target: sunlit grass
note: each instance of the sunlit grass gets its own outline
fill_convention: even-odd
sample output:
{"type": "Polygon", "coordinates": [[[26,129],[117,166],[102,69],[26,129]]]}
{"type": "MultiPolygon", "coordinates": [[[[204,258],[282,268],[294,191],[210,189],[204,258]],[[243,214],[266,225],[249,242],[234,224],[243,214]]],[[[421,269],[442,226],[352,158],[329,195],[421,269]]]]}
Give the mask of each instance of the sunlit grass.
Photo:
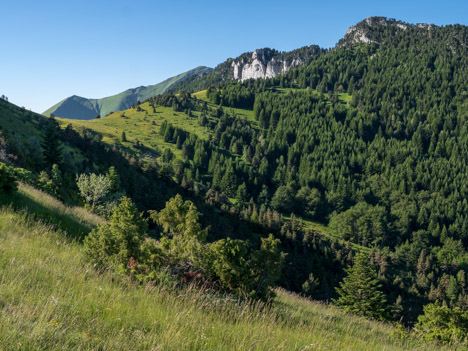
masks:
{"type": "MultiPolygon", "coordinates": [[[[111,272],[98,274],[85,259],[80,242],[67,239],[67,233],[47,224],[39,222],[28,214],[15,212],[12,208],[3,207],[0,212],[0,350],[406,350],[410,349],[433,350],[435,345],[423,345],[414,339],[398,340],[393,326],[348,315],[334,307],[312,302],[282,290],[277,290],[278,296],[271,306],[257,303],[238,302],[232,299],[215,297],[197,289],[173,290],[158,286],[140,286],[131,282],[125,277],[111,272]]],[[[75,211],[48,199],[43,204],[64,214],[75,216],[75,211]]]]}

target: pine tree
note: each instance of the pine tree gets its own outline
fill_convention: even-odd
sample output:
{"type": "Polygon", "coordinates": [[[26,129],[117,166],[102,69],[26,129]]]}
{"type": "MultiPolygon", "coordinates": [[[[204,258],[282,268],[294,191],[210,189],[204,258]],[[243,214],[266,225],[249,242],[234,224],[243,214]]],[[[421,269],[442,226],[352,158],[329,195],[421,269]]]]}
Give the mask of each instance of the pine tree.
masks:
{"type": "Polygon", "coordinates": [[[376,272],[371,266],[368,255],[361,253],[355,257],[355,261],[353,266],[347,270],[348,275],[343,280],[340,285],[336,290],[340,297],[335,302],[346,311],[367,317],[384,320],[386,316],[386,298],[381,289],[381,285],[377,278],[376,272]]]}
{"type": "Polygon", "coordinates": [[[62,154],[62,146],[60,140],[60,129],[58,124],[54,118],[50,118],[45,129],[45,133],[42,145],[44,158],[45,163],[48,168],[55,164],[61,168],[63,163],[62,154]]]}
{"type": "Polygon", "coordinates": [[[62,173],[59,168],[57,164],[52,164],[51,174],[52,188],[55,195],[58,196],[63,184],[62,175],[62,173]]]}
{"type": "Polygon", "coordinates": [[[107,179],[109,179],[110,183],[111,183],[110,188],[110,192],[113,193],[119,192],[121,188],[120,181],[120,177],[116,170],[114,166],[111,166],[108,171],[106,175],[107,179]]]}
{"type": "Polygon", "coordinates": [[[237,183],[237,179],[233,169],[232,166],[229,166],[221,180],[220,186],[223,193],[229,197],[233,197],[236,195],[237,183]]]}

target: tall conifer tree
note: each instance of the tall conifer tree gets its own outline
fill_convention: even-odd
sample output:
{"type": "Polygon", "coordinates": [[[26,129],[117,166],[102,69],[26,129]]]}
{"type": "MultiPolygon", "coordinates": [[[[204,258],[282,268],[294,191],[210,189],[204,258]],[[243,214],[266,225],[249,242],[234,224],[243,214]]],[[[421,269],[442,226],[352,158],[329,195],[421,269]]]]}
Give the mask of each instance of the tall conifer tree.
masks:
{"type": "Polygon", "coordinates": [[[385,319],[387,310],[386,305],[386,298],[381,289],[381,285],[377,278],[376,272],[370,264],[368,255],[360,253],[355,257],[354,265],[347,270],[348,275],[343,280],[340,285],[336,290],[340,296],[335,302],[346,311],[367,317],[378,319],[385,319]]]}

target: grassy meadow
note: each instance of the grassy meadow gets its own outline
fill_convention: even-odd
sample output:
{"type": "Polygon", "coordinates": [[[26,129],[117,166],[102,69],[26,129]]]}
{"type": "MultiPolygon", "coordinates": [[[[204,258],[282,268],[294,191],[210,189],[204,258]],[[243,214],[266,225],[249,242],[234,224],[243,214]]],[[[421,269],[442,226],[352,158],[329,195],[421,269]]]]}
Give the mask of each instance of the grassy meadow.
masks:
{"type": "Polygon", "coordinates": [[[18,196],[8,198],[14,203],[6,207],[7,198],[1,199],[4,205],[0,210],[0,350],[289,350],[435,350],[438,346],[423,344],[412,338],[400,338],[397,329],[391,325],[347,315],[335,307],[313,302],[282,290],[277,291],[278,296],[270,306],[235,301],[229,298],[219,298],[194,288],[178,290],[157,286],[143,286],[132,283],[127,277],[111,272],[98,274],[84,257],[81,245],[70,233],[79,232],[83,226],[94,226],[101,220],[81,209],[68,208],[53,198],[28,186],[21,185],[18,196]],[[49,210],[49,216],[44,215],[44,208],[49,210]],[[42,215],[35,213],[43,207],[42,215]]]}

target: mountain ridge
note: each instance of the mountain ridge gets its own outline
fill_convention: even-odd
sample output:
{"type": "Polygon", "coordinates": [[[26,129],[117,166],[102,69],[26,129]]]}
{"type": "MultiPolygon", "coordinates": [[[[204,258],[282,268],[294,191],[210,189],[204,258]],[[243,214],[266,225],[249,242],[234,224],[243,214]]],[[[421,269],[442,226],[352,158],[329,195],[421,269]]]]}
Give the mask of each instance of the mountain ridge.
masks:
{"type": "Polygon", "coordinates": [[[74,95],[66,98],[43,112],[44,115],[48,116],[52,115],[64,118],[75,119],[82,119],[86,120],[95,118],[98,116],[105,116],[112,112],[121,111],[127,109],[139,101],[145,100],[155,95],[163,93],[172,86],[192,76],[208,72],[212,69],[203,65],[165,80],[154,85],[144,86],[128,89],[120,93],[110,96],[98,99],[91,99],[74,95]]]}
{"type": "Polygon", "coordinates": [[[192,92],[206,89],[210,85],[218,85],[228,81],[244,81],[249,79],[268,78],[273,78],[279,75],[284,74],[293,67],[307,64],[310,60],[314,59],[328,51],[321,48],[317,45],[310,45],[286,52],[281,52],[277,50],[269,48],[262,48],[252,51],[244,53],[235,58],[228,58],[223,62],[218,65],[211,71],[197,77],[190,77],[186,80],[173,85],[168,91],[175,92],[185,90],[192,92]]]}
{"type": "MultiPolygon", "coordinates": [[[[74,95],[61,101],[44,112],[44,114],[49,116],[53,114],[60,117],[78,119],[92,119],[98,116],[104,117],[110,113],[124,110],[132,106],[138,101],[142,101],[167,91],[172,93],[183,91],[194,92],[206,89],[210,86],[216,87],[228,81],[245,81],[251,79],[264,79],[286,74],[291,68],[309,64],[313,60],[330,51],[311,44],[288,52],[282,52],[269,48],[263,48],[244,53],[235,58],[228,58],[213,69],[202,66],[168,79],[155,85],[128,89],[121,93],[100,99],[88,99],[74,95]]],[[[397,42],[402,32],[409,30],[426,30],[430,37],[436,29],[443,27],[432,24],[421,23],[413,24],[391,18],[380,16],[371,16],[349,27],[344,35],[331,50],[335,50],[347,46],[358,44],[368,44],[379,45],[383,42],[397,42]],[[392,36],[391,41],[387,39],[392,36]]],[[[463,44],[463,38],[453,38],[454,43],[448,44],[451,50],[458,50],[467,44],[463,44]]]]}

